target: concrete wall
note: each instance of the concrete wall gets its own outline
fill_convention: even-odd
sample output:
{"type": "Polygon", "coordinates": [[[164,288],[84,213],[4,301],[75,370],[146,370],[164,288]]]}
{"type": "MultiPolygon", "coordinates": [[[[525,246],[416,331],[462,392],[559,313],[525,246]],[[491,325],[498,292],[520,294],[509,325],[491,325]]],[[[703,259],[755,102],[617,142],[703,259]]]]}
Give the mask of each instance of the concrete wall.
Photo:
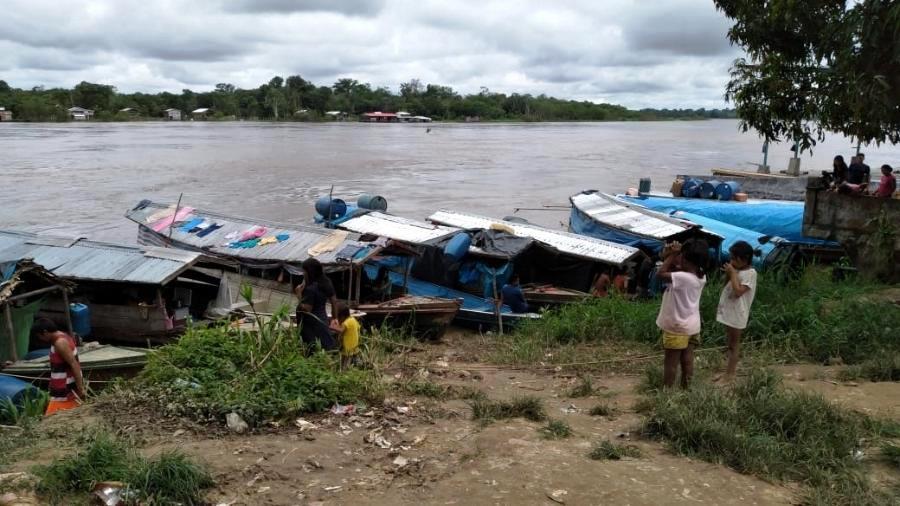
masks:
{"type": "Polygon", "coordinates": [[[900,200],[838,194],[819,187],[817,179],[811,179],[806,195],[803,225],[803,233],[808,236],[839,241],[846,249],[861,273],[867,277],[900,282],[900,200]]]}

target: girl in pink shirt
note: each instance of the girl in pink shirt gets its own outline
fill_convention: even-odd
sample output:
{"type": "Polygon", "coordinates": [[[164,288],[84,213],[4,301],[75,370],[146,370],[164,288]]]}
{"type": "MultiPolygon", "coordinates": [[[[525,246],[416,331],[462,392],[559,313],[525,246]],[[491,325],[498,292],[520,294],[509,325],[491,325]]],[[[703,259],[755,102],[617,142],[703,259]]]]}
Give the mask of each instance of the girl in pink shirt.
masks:
{"type": "Polygon", "coordinates": [[[701,240],[689,240],[683,245],[676,242],[667,245],[662,254],[664,261],[657,274],[658,278],[669,285],[663,295],[661,308],[656,322],[663,334],[663,346],[665,350],[664,365],[664,386],[668,388],[674,385],[679,363],[681,367],[681,387],[688,388],[693,372],[694,347],[699,345],[699,336],[701,328],[700,308],[700,299],[706,280],[704,268],[708,263],[708,244],[701,240]]]}

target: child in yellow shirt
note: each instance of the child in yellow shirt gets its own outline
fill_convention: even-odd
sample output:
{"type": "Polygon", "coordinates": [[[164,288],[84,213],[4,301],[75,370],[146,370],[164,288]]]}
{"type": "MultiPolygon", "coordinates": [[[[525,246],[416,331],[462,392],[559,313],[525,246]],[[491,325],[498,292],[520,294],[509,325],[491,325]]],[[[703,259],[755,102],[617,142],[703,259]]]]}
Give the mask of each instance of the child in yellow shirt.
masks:
{"type": "Polygon", "coordinates": [[[348,306],[342,303],[338,303],[337,314],[337,319],[339,323],[341,358],[342,369],[349,367],[358,352],[360,333],[360,323],[351,314],[348,306]]]}

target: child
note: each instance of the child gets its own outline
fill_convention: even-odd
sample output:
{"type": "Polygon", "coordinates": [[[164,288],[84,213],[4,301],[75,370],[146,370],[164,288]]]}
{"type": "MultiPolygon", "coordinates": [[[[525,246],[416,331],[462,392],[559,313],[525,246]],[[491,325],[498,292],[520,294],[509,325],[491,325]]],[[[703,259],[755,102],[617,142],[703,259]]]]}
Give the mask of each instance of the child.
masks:
{"type": "Polygon", "coordinates": [[[360,323],[351,315],[349,307],[346,304],[338,302],[337,307],[337,319],[339,323],[339,328],[341,356],[341,363],[342,369],[348,368],[351,364],[358,351],[360,332],[360,323]]]}
{"type": "Polygon", "coordinates": [[[734,380],[739,357],[740,339],[749,319],[750,309],[756,293],[757,273],[752,267],[753,249],[749,243],[742,241],[738,241],[729,248],[730,261],[724,264],[723,269],[727,277],[727,282],[721,294],[717,311],[717,321],[725,326],[727,341],[727,368],[724,377],[725,381],[730,382],[734,380]]]}
{"type": "Polygon", "coordinates": [[[893,170],[890,165],[884,164],[881,168],[882,176],[880,180],[879,185],[874,194],[875,197],[886,198],[891,198],[897,187],[897,183],[896,178],[892,175],[893,170]]]}
{"type": "Polygon", "coordinates": [[[705,241],[692,239],[681,245],[677,241],[667,245],[662,255],[664,260],[657,274],[658,278],[669,285],[664,294],[656,323],[663,333],[663,346],[665,350],[664,367],[664,387],[673,387],[679,365],[681,366],[681,387],[688,388],[693,371],[693,359],[694,347],[698,345],[701,323],[699,306],[701,294],[706,281],[704,268],[708,262],[708,247],[705,241]]]}

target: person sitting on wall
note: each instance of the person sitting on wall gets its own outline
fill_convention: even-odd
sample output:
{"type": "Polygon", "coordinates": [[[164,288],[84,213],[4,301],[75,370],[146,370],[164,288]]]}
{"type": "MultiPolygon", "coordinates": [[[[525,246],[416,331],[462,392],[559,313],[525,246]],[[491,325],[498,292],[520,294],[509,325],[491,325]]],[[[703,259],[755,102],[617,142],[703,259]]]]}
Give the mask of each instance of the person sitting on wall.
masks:
{"type": "Polygon", "coordinates": [[[519,284],[519,277],[517,274],[513,274],[509,279],[509,283],[503,286],[502,291],[502,303],[509,306],[514,313],[527,313],[529,308],[523,292],[519,284]]]}
{"type": "Polygon", "coordinates": [[[848,171],[848,167],[842,155],[838,155],[834,157],[833,166],[833,170],[832,174],[834,187],[840,187],[847,179],[848,171]]]}
{"type": "Polygon", "coordinates": [[[893,170],[891,166],[887,164],[881,165],[881,171],[882,175],[878,187],[874,193],[874,197],[887,198],[891,198],[894,193],[897,189],[897,183],[896,178],[892,175],[893,170]]]}
{"type": "Polygon", "coordinates": [[[847,176],[847,183],[854,185],[861,185],[863,189],[867,188],[871,178],[870,171],[870,167],[864,163],[865,155],[861,153],[852,159],[855,161],[848,167],[847,176]]]}

